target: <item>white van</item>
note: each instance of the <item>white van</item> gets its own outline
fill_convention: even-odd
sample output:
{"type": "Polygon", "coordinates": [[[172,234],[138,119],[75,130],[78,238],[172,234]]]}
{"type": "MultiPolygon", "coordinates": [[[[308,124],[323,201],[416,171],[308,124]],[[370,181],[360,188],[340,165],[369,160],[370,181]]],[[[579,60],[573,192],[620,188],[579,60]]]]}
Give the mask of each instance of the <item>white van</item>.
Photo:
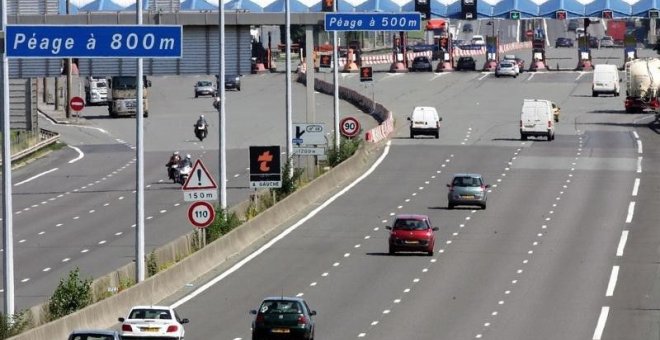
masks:
{"type": "Polygon", "coordinates": [[[592,88],[592,96],[596,98],[600,93],[611,94],[615,96],[619,96],[620,90],[620,83],[619,72],[617,66],[613,64],[598,64],[594,66],[592,88]]]}
{"type": "Polygon", "coordinates": [[[521,140],[526,140],[530,136],[538,137],[545,136],[548,141],[554,140],[555,132],[554,109],[550,100],[534,99],[524,99],[523,105],[521,110],[520,129],[521,140]]]}
{"type": "Polygon", "coordinates": [[[432,135],[437,139],[439,136],[440,122],[442,119],[438,114],[437,110],[433,107],[423,107],[415,107],[410,117],[406,119],[410,121],[410,138],[413,138],[417,135],[432,135]]]}

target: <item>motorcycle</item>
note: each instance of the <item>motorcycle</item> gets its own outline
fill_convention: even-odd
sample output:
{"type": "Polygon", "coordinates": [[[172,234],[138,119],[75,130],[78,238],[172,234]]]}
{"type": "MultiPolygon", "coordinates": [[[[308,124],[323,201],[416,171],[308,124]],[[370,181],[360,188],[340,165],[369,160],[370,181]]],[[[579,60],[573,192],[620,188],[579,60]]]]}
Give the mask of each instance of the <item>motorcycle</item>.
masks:
{"type": "Polygon", "coordinates": [[[174,182],[172,183],[177,183],[177,176],[178,164],[176,163],[172,163],[174,164],[166,164],[168,174],[168,178],[174,182]]]}
{"type": "Polygon", "coordinates": [[[177,167],[176,172],[176,178],[178,182],[182,185],[185,184],[186,181],[191,173],[192,167],[190,164],[184,164],[181,166],[177,167]]]}
{"type": "Polygon", "coordinates": [[[195,129],[194,130],[196,136],[201,142],[207,135],[207,126],[205,123],[201,122],[194,125],[195,129]]]}

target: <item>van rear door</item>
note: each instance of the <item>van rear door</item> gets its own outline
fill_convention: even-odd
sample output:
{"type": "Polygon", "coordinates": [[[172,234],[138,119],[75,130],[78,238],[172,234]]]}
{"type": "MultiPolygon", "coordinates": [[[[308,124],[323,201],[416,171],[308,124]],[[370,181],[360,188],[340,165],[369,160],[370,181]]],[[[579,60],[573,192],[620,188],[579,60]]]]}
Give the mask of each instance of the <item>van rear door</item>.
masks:
{"type": "Polygon", "coordinates": [[[526,102],[523,107],[523,111],[521,117],[522,129],[525,131],[545,131],[545,119],[548,114],[545,114],[541,103],[537,102],[526,102]]]}

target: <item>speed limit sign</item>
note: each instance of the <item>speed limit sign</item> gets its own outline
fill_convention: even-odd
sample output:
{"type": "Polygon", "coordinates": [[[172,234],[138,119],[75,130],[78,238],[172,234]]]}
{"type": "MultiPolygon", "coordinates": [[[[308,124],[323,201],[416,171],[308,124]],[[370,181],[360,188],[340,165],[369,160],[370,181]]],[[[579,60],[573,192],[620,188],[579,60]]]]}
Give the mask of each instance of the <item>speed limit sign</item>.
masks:
{"type": "Polygon", "coordinates": [[[210,203],[203,201],[197,201],[190,205],[188,212],[188,219],[195,227],[200,228],[205,228],[209,226],[215,219],[215,211],[213,207],[210,203]]]}
{"type": "Polygon", "coordinates": [[[357,136],[360,132],[360,125],[359,121],[355,118],[351,117],[344,117],[340,122],[340,131],[343,136],[350,138],[357,136]]]}

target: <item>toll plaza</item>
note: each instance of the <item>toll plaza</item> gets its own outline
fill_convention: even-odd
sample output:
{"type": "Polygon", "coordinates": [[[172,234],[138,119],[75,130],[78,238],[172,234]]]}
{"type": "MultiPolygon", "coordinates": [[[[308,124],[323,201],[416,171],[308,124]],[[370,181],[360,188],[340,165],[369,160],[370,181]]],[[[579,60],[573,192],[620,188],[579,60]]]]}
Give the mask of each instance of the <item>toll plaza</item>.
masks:
{"type": "Polygon", "coordinates": [[[390,68],[390,72],[399,73],[403,73],[408,72],[408,64],[406,48],[407,44],[406,40],[406,36],[403,31],[398,33],[394,35],[393,40],[393,47],[392,51],[393,55],[393,61],[390,68]]]}
{"type": "Polygon", "coordinates": [[[498,43],[498,36],[486,36],[486,60],[482,71],[494,71],[497,67],[498,62],[499,58],[498,43]]]}
{"type": "Polygon", "coordinates": [[[592,57],[590,48],[589,43],[589,39],[587,35],[584,35],[578,38],[578,51],[577,49],[578,57],[578,62],[576,70],[588,71],[593,69],[592,57]]]}
{"type": "Polygon", "coordinates": [[[545,49],[545,38],[541,38],[535,37],[532,43],[532,62],[530,66],[530,71],[548,70],[548,67],[546,62],[545,49]]]}

